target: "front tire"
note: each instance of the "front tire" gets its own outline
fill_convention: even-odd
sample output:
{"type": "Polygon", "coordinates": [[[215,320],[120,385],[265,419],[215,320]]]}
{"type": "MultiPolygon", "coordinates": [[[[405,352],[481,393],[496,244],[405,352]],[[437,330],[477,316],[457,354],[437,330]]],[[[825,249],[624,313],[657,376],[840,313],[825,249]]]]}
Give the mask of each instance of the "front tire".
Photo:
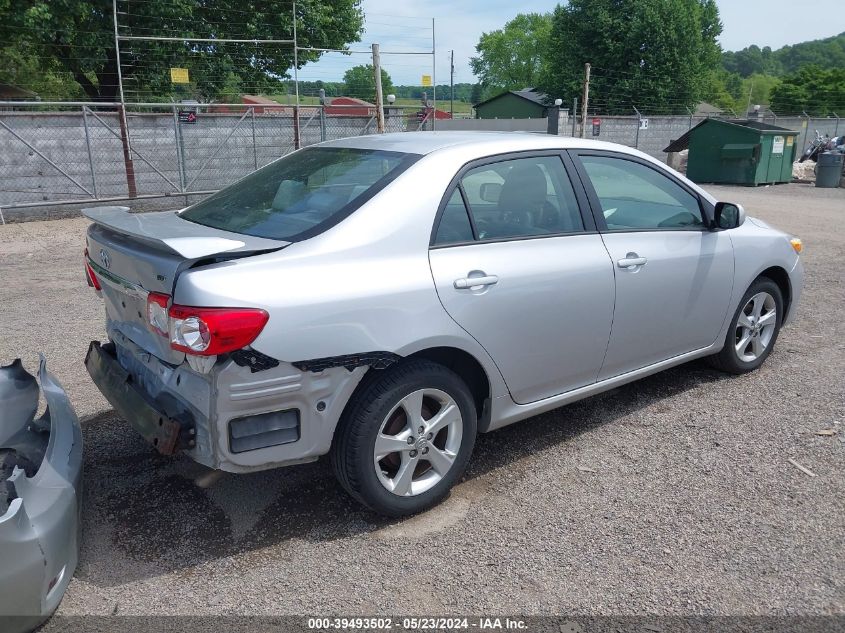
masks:
{"type": "Polygon", "coordinates": [[[393,517],[411,515],[429,508],[443,500],[465,469],[473,449],[477,430],[477,416],[471,393],[461,378],[446,367],[430,361],[420,359],[403,362],[384,370],[351,400],[339,423],[332,449],[332,463],[339,482],[354,498],[378,513],[393,517]]]}
{"type": "Polygon", "coordinates": [[[724,347],[720,353],[710,357],[711,364],[716,368],[729,373],[741,374],[756,370],[768,357],[774,347],[781,327],[784,312],[782,292],[775,282],[765,277],[760,277],[752,283],[740,302],[727,333],[724,347]]]}

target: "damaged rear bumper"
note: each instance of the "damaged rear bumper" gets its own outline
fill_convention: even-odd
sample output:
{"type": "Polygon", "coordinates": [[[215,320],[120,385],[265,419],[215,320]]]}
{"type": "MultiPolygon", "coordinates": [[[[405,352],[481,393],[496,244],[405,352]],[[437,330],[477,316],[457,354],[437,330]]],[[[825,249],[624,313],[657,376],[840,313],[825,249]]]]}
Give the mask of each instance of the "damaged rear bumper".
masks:
{"type": "Polygon", "coordinates": [[[42,356],[38,379],[48,408],[40,418],[35,418],[39,400],[38,381],[24,369],[19,360],[6,367],[0,367],[0,461],[0,566],[0,630],[10,633],[31,630],[50,615],[58,606],[77,565],[79,551],[82,459],[82,437],[79,422],[62,387],[48,371],[42,356]]]}
{"type": "Polygon", "coordinates": [[[182,411],[170,416],[163,406],[149,402],[143,391],[137,386],[131,374],[124,369],[117,360],[114,344],[101,345],[97,340],[90,344],[85,361],[85,365],[94,382],[111,405],[125,419],[151,444],[162,454],[169,455],[185,448],[192,448],[195,444],[195,426],[189,415],[182,411]]]}

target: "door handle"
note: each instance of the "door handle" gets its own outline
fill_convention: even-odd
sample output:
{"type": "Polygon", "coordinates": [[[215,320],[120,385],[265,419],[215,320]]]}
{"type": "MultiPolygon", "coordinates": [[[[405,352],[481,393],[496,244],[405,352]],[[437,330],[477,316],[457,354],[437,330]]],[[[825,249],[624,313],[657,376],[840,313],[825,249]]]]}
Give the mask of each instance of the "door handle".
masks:
{"type": "Polygon", "coordinates": [[[474,287],[495,285],[498,281],[498,277],[495,275],[486,275],[488,276],[473,277],[456,279],[453,286],[457,289],[466,289],[474,287]]]}
{"type": "Polygon", "coordinates": [[[647,264],[647,258],[635,256],[635,254],[630,254],[625,258],[617,261],[617,266],[621,268],[633,268],[647,264]]]}

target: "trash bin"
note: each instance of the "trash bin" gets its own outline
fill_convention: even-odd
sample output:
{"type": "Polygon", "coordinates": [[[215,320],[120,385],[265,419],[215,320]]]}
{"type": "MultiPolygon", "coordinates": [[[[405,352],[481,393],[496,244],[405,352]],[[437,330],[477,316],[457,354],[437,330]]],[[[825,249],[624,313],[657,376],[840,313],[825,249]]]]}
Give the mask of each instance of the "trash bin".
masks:
{"type": "Polygon", "coordinates": [[[798,146],[796,142],[800,132],[754,120],[735,120],[707,119],[691,129],[663,150],[668,153],[689,150],[689,155],[686,176],[696,183],[717,183],[751,185],[786,183],[792,181],[792,166],[798,146]]]}
{"type": "Polygon", "coordinates": [[[839,187],[843,172],[843,163],[845,160],[845,154],[834,152],[824,152],[818,156],[816,180],[816,187],[825,188],[835,188],[839,187]]]}

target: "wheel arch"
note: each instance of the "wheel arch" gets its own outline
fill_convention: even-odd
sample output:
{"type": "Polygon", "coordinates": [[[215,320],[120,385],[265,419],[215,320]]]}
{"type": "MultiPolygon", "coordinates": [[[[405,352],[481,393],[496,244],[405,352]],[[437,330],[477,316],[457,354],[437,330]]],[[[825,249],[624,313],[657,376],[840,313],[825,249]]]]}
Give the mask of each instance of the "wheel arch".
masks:
{"type": "Polygon", "coordinates": [[[491,391],[491,385],[490,380],[483,366],[473,355],[459,348],[446,346],[426,348],[412,354],[406,358],[423,358],[444,366],[456,373],[465,382],[473,397],[478,417],[478,424],[479,430],[484,430],[489,423],[491,391]]]}
{"type": "Polygon", "coordinates": [[[771,266],[760,273],[756,278],[767,278],[774,282],[780,290],[782,295],[784,307],[784,312],[781,321],[785,322],[790,312],[792,299],[792,288],[788,272],[783,268],[779,266],[771,266]]]}
{"type": "MultiPolygon", "coordinates": [[[[415,359],[424,359],[444,366],[457,374],[466,384],[473,398],[478,418],[478,428],[482,433],[489,426],[492,394],[492,385],[487,372],[477,358],[463,349],[445,345],[424,348],[403,357],[400,363],[415,359]]],[[[385,370],[370,367],[358,383],[346,404],[342,418],[351,402],[361,393],[367,389],[381,374],[385,370]]]]}

